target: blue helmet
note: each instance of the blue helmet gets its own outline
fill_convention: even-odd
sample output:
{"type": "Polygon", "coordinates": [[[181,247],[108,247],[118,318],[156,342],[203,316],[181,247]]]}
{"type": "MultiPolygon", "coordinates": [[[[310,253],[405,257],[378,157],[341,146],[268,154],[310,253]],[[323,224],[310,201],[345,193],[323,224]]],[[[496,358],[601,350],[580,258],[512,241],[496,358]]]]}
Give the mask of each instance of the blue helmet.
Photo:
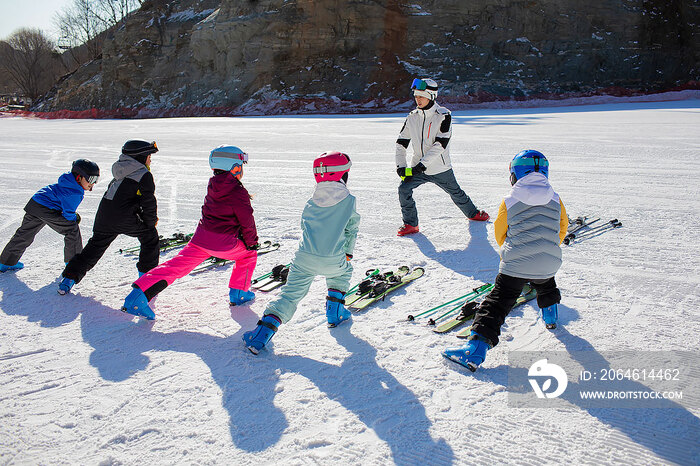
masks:
{"type": "Polygon", "coordinates": [[[223,145],[211,151],[209,158],[209,162],[211,169],[217,169],[225,171],[230,171],[239,165],[242,169],[242,165],[248,161],[248,154],[244,152],[239,148],[235,146],[223,146],[223,145]]]}
{"type": "Polygon", "coordinates": [[[523,150],[516,155],[510,163],[509,167],[511,184],[513,185],[519,180],[528,174],[535,172],[541,173],[546,177],[548,177],[548,170],[549,164],[547,159],[541,152],[534,150],[523,150]]]}

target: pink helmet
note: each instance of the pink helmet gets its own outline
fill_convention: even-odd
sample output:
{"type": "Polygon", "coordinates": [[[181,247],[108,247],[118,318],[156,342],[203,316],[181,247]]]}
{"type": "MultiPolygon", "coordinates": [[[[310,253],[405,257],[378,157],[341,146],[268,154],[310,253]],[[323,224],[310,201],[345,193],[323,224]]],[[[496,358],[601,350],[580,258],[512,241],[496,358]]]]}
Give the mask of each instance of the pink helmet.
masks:
{"type": "Polygon", "coordinates": [[[348,173],[352,165],[350,159],[346,154],[335,151],[331,152],[325,152],[315,159],[313,165],[313,171],[316,182],[335,181],[339,181],[342,179],[344,174],[348,173]]]}

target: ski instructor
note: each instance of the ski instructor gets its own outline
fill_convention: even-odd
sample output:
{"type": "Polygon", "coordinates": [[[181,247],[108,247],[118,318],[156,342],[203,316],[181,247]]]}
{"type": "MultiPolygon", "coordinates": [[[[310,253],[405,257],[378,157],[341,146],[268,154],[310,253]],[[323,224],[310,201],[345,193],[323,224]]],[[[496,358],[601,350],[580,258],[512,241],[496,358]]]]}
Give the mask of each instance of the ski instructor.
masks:
{"type": "Polygon", "coordinates": [[[412,195],[414,189],[425,183],[433,183],[449,194],[455,204],[472,221],[486,221],[490,217],[485,211],[477,209],[471,199],[459,186],[452,170],[449,152],[449,146],[452,130],[450,111],[436,102],[438,87],[433,79],[425,78],[423,79],[414,79],[411,86],[417,107],[408,114],[396,142],[396,158],[397,172],[401,179],[398,191],[404,225],[398,230],[398,236],[403,236],[419,232],[417,209],[412,195]],[[412,141],[413,155],[407,160],[407,147],[412,141]]]}

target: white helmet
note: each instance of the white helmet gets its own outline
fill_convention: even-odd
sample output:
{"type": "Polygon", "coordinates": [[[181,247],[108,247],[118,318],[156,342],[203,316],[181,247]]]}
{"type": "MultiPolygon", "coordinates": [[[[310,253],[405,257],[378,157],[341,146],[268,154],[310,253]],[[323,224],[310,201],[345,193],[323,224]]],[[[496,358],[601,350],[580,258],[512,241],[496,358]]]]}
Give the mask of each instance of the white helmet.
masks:
{"type": "Polygon", "coordinates": [[[427,78],[415,78],[412,83],[411,88],[413,91],[414,96],[421,96],[427,98],[431,100],[436,100],[438,93],[438,88],[437,84],[433,79],[427,78]]]}

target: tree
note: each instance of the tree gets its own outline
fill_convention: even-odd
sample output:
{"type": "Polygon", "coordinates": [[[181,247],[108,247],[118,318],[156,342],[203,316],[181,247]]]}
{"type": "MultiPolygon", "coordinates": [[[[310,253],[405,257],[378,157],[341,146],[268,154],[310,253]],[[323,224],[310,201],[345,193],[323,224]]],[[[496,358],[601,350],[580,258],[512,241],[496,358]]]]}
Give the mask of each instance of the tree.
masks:
{"type": "Polygon", "coordinates": [[[34,100],[49,90],[54,83],[56,78],[55,65],[56,55],[54,51],[54,45],[51,40],[47,38],[41,30],[32,28],[23,28],[14,32],[7,40],[0,44],[0,65],[8,74],[25,95],[34,100]]]}
{"type": "Polygon", "coordinates": [[[54,21],[59,31],[61,48],[67,49],[77,65],[96,58],[101,54],[104,32],[110,28],[126,21],[129,13],[141,5],[142,0],[73,0],[72,4],[64,8],[61,12],[57,14],[54,21]]]}

